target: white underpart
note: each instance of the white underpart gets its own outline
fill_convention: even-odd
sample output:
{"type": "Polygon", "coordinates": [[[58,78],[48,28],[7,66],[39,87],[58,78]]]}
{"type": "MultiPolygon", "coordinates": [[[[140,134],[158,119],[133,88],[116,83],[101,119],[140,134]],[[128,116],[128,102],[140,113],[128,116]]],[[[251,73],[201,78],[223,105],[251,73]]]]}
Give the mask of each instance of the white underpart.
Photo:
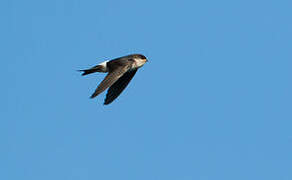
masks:
{"type": "Polygon", "coordinates": [[[141,67],[146,63],[145,60],[139,59],[135,59],[134,58],[135,62],[132,67],[133,68],[140,68],[141,67]]]}
{"type": "Polygon", "coordinates": [[[105,61],[99,64],[99,65],[103,67],[103,71],[106,72],[108,72],[107,62],[110,60],[106,60],[108,61],[105,61]]]}

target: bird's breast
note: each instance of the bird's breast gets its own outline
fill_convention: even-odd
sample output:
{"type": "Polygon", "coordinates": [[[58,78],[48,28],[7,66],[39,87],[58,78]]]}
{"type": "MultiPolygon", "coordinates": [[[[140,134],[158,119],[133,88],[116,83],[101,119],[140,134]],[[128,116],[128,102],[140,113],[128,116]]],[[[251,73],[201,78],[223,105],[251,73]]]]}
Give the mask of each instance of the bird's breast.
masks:
{"type": "Polygon", "coordinates": [[[137,60],[134,60],[134,64],[133,62],[132,67],[134,69],[142,67],[145,63],[145,62],[137,60]]]}

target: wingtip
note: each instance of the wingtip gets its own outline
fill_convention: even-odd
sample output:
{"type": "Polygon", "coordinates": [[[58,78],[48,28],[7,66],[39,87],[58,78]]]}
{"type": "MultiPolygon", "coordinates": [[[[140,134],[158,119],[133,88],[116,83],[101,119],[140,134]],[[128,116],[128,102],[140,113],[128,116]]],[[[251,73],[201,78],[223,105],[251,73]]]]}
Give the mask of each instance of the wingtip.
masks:
{"type": "Polygon", "coordinates": [[[90,97],[90,99],[92,99],[96,97],[96,95],[92,94],[90,97]]]}
{"type": "Polygon", "coordinates": [[[105,98],[104,105],[108,105],[112,103],[114,101],[109,101],[106,99],[105,98]]]}
{"type": "Polygon", "coordinates": [[[105,102],[104,101],[103,105],[109,105],[111,103],[105,102]]]}

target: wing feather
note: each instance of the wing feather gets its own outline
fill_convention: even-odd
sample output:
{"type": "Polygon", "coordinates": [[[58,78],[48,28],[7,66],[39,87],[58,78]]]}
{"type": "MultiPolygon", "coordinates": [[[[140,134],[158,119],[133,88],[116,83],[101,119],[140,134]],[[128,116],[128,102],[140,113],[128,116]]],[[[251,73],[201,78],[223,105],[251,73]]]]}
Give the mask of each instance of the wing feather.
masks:
{"type": "Polygon", "coordinates": [[[109,104],[115,100],[127,86],[131,80],[134,76],[137,71],[137,69],[129,71],[128,71],[121,76],[108,90],[104,104],[106,105],[109,104]]]}
{"type": "Polygon", "coordinates": [[[125,73],[130,69],[130,66],[126,65],[128,66],[120,66],[115,68],[114,70],[110,71],[104,79],[99,85],[96,89],[94,93],[91,96],[91,98],[93,98],[97,96],[105,90],[112,85],[125,73]]]}

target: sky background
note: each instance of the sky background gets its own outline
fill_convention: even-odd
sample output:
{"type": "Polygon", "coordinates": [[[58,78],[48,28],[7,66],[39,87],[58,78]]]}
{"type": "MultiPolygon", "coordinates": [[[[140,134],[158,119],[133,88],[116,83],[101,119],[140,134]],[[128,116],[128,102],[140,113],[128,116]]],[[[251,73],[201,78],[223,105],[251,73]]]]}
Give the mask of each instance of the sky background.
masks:
{"type": "Polygon", "coordinates": [[[292,49],[292,0],[198,0],[141,1],[127,0],[52,0],[48,1],[30,0],[0,1],[1,35],[0,47],[1,77],[0,126],[0,179],[7,180],[90,180],[94,179],[107,180],[211,180],[215,179],[230,180],[292,180],[292,87],[291,83],[292,49]],[[141,68],[126,89],[117,100],[107,106],[103,105],[105,93],[92,100],[88,99],[100,81],[104,78],[104,74],[95,74],[83,77],[75,70],[87,68],[109,59],[133,53],[143,53],[150,61],[141,68]]]}

